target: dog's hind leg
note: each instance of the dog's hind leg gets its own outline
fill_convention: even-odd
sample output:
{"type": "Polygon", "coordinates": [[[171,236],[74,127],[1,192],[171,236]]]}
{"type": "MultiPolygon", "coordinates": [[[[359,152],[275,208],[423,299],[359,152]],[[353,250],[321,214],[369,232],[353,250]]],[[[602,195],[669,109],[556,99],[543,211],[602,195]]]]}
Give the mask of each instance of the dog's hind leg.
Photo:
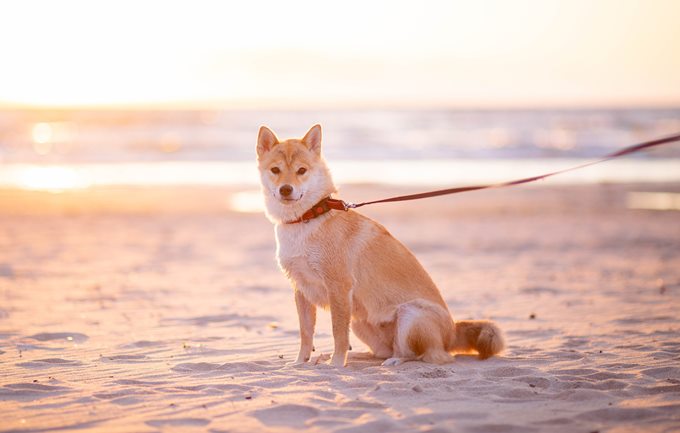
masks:
{"type": "Polygon", "coordinates": [[[394,330],[394,323],[387,323],[377,326],[371,324],[364,320],[359,320],[353,319],[351,323],[351,327],[354,334],[369,347],[373,355],[377,358],[385,359],[392,357],[393,351],[392,345],[394,330]]]}
{"type": "Polygon", "coordinates": [[[452,330],[452,321],[448,312],[443,308],[433,303],[419,300],[406,303],[399,306],[397,310],[396,327],[393,358],[388,359],[382,364],[390,366],[398,365],[406,361],[415,360],[421,360],[425,362],[440,364],[453,362],[454,358],[446,349],[445,344],[449,337],[448,333],[452,330]]]}

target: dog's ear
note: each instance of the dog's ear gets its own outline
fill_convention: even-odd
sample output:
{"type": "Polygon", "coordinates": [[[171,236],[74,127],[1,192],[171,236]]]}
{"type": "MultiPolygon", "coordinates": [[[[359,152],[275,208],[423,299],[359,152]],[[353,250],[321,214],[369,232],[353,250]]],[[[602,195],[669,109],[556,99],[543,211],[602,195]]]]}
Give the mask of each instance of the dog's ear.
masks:
{"type": "Polygon", "coordinates": [[[257,142],[257,153],[258,157],[262,157],[266,152],[270,151],[272,147],[279,143],[278,139],[274,133],[270,129],[265,126],[261,126],[259,130],[257,142]]]}
{"type": "Polygon", "coordinates": [[[320,125],[316,124],[310,128],[310,129],[305,135],[302,140],[305,145],[311,150],[315,152],[316,154],[320,154],[321,148],[322,130],[320,125]]]}

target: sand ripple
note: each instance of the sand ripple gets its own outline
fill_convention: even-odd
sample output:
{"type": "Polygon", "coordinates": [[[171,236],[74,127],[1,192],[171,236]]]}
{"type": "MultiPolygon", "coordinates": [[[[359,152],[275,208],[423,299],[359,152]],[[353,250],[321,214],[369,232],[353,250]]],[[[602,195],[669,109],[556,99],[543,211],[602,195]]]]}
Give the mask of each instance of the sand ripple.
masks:
{"type": "MultiPolygon", "coordinates": [[[[16,217],[0,216],[0,304],[0,433],[61,431],[98,432],[187,432],[232,433],[309,431],[313,433],[458,432],[671,432],[680,429],[680,330],[676,316],[680,301],[680,228],[676,213],[633,212],[617,205],[625,196],[625,187],[608,185],[602,187],[511,190],[477,199],[423,201],[419,208],[394,206],[369,210],[415,252],[441,287],[456,319],[493,318],[505,329],[509,348],[502,356],[481,362],[471,355],[458,355],[452,364],[439,366],[410,361],[394,368],[384,368],[353,335],[349,365],[342,370],[325,365],[333,348],[328,313],[319,310],[313,360],[304,366],[292,366],[298,343],[298,324],[291,290],[275,265],[271,227],[264,217],[229,213],[155,214],[107,214],[16,217]]],[[[347,197],[377,193],[369,187],[347,192],[347,197]]]]}

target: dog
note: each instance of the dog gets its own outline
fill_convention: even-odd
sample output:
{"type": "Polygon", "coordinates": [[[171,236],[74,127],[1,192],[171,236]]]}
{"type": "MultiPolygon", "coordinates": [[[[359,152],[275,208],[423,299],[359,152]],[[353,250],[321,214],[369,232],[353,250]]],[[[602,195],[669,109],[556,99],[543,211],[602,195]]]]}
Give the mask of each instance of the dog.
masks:
{"type": "Polygon", "coordinates": [[[476,352],[481,360],[497,354],[505,347],[500,329],[493,322],[480,320],[454,322],[438,288],[410,250],[395,238],[379,223],[345,206],[343,201],[331,198],[337,192],[328,167],[321,153],[322,129],[317,123],[302,138],[281,140],[266,126],[260,127],[257,140],[257,160],[267,216],[275,225],[278,264],[293,286],[300,330],[300,347],[295,365],[309,361],[312,351],[317,306],[330,310],[335,350],[330,359],[330,365],[338,367],[346,366],[350,330],[369,347],[374,356],[385,360],[382,365],[393,366],[412,360],[441,364],[454,362],[453,352],[463,353],[476,352]]]}

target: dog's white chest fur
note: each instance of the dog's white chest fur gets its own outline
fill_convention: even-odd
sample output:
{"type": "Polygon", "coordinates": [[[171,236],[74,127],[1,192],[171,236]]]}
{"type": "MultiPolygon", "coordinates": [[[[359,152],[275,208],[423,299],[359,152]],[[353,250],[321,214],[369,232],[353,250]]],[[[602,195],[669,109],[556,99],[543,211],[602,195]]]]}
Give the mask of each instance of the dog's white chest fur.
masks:
{"type": "Polygon", "coordinates": [[[308,300],[317,306],[328,307],[328,295],[320,271],[318,247],[310,239],[310,235],[313,231],[314,222],[307,224],[283,225],[277,225],[275,229],[277,244],[277,259],[280,267],[292,282],[297,290],[301,291],[308,300]]]}

